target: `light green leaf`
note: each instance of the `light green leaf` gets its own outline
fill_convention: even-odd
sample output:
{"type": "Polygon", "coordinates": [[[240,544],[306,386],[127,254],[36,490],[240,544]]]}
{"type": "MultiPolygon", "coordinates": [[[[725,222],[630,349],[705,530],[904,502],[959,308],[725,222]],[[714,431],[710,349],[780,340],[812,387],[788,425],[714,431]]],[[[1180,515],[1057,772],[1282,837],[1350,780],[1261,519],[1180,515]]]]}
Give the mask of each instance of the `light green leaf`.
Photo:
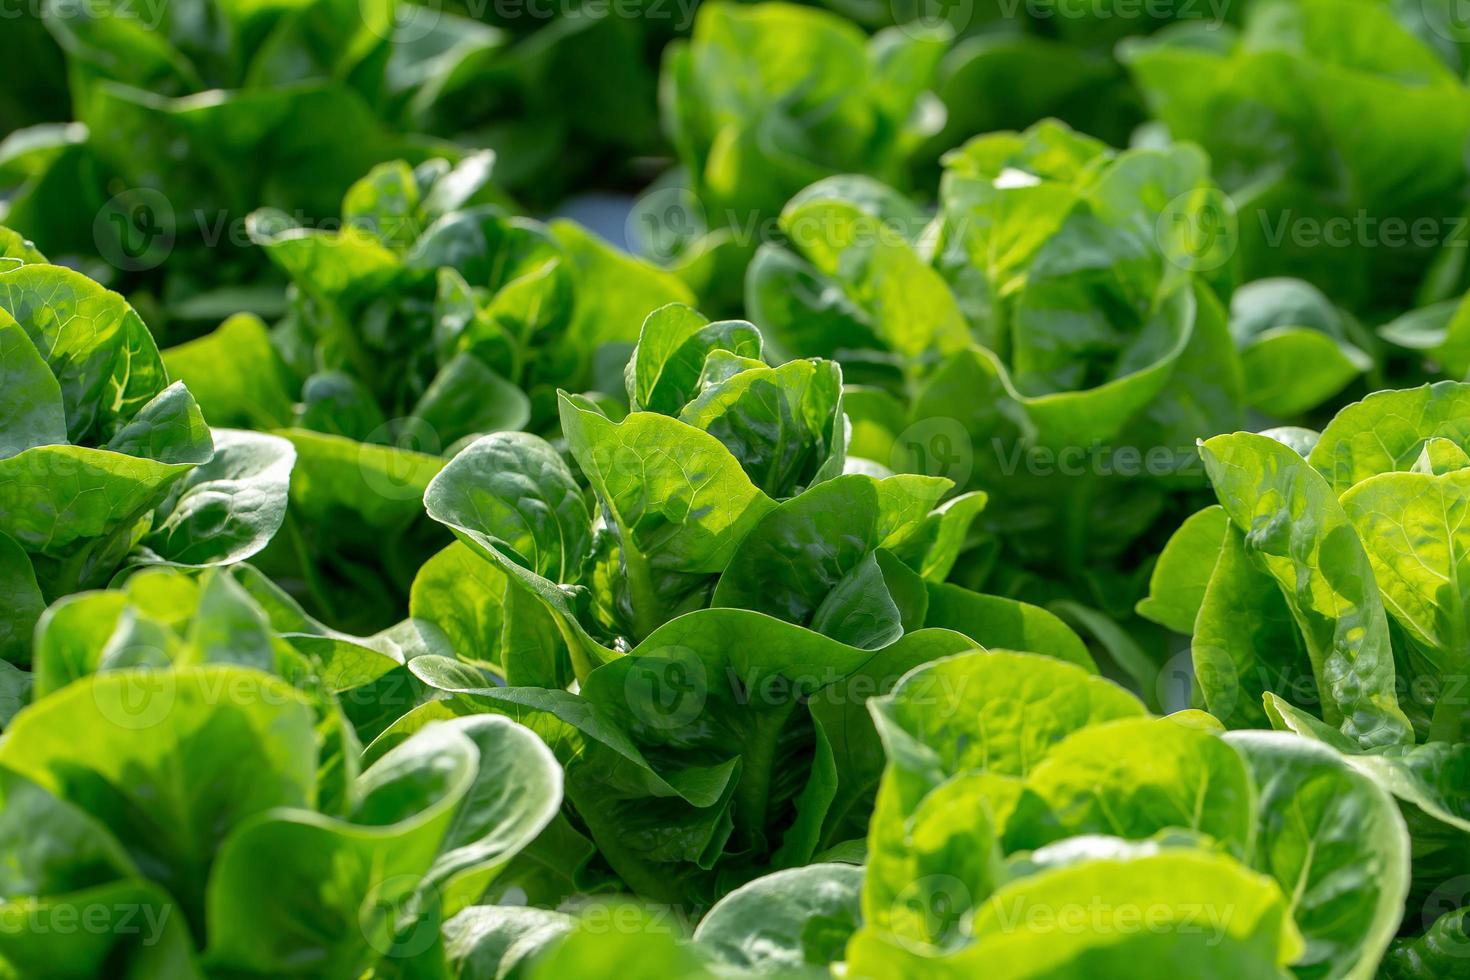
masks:
{"type": "Polygon", "coordinates": [[[1323,717],[1366,746],[1393,744],[1411,738],[1407,719],[1398,707],[1394,684],[1394,663],[1383,606],[1368,556],[1331,488],[1294,450],[1262,436],[1241,433],[1213,438],[1202,445],[1202,455],[1222,506],[1245,536],[1246,553],[1275,578],[1301,630],[1322,700],[1323,717]]]}

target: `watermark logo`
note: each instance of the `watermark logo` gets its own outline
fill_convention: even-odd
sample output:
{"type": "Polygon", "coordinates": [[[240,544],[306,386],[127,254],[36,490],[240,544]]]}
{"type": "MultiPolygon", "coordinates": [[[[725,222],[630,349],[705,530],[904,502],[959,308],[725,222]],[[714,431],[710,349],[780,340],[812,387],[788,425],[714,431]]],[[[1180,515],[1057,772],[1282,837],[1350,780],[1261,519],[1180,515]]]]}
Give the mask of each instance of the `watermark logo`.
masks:
{"type": "Polygon", "coordinates": [[[1238,239],[1237,216],[1231,199],[1217,188],[1201,186],[1173,198],[1159,214],[1155,223],[1156,240],[1170,264],[1189,272],[1208,272],[1224,266],[1234,255],[1238,239]]]}
{"type": "Polygon", "coordinates": [[[1424,22],[1435,35],[1458,44],[1470,41],[1470,0],[1421,0],[1420,7],[1424,22]]]}
{"type": "Polygon", "coordinates": [[[423,468],[419,460],[410,454],[437,456],[444,451],[443,441],[434,427],[418,417],[406,417],[387,421],[372,431],[358,449],[358,468],[364,484],[375,493],[387,500],[402,502],[420,499],[423,494],[423,468]]]}
{"type": "Polygon", "coordinates": [[[359,0],[359,13],[369,31],[381,39],[399,44],[410,44],[424,39],[436,31],[443,16],[438,2],[399,2],[395,0],[359,0]]]}
{"type": "Polygon", "coordinates": [[[936,416],[915,422],[898,435],[893,444],[888,465],[895,473],[913,473],[947,478],[962,488],[968,485],[974,465],[974,449],[969,434],[961,422],[952,417],[936,416]]]}
{"type": "Polygon", "coordinates": [[[696,241],[708,233],[709,227],[705,212],[697,197],[688,188],[671,186],[654,190],[643,196],[629,213],[625,227],[625,239],[639,253],[661,263],[669,263],[675,260],[696,241]]]}
{"type": "MultiPolygon", "coordinates": [[[[1459,875],[1446,880],[1435,888],[1426,899],[1422,911],[1422,927],[1427,931],[1438,921],[1463,909],[1470,904],[1470,875],[1459,875]]],[[[1470,958],[1470,934],[1466,934],[1470,927],[1462,918],[1460,927],[1441,930],[1434,948],[1438,953],[1461,959],[1470,958]]]]}
{"type": "Polygon", "coordinates": [[[98,211],[93,224],[93,237],[99,255],[117,269],[127,272],[144,272],[161,266],[172,252],[177,239],[177,224],[175,212],[168,198],[152,188],[130,188],[115,195],[98,211]]]}
{"type": "Polygon", "coordinates": [[[974,896],[966,884],[956,876],[945,874],[932,874],[908,882],[895,898],[890,909],[890,926],[898,943],[913,952],[931,954],[935,949],[947,946],[959,935],[965,919],[974,906],[974,896]]]}
{"type": "Polygon", "coordinates": [[[701,715],[708,700],[709,688],[708,672],[703,661],[693,649],[682,646],[662,647],[649,656],[641,655],[631,660],[624,681],[624,692],[626,703],[636,719],[651,730],[670,730],[685,727],[701,715]]]}
{"type": "Polygon", "coordinates": [[[172,712],[177,694],[175,671],[168,669],[145,669],[120,671],[110,677],[109,683],[92,685],[92,696],[99,714],[115,727],[124,731],[142,731],[163,723],[172,712]]]}
{"type": "Polygon", "coordinates": [[[422,892],[423,878],[413,875],[394,875],[383,879],[372,886],[359,906],[358,916],[359,926],[370,947],[382,956],[391,959],[412,959],[428,951],[439,939],[439,911],[442,907],[442,900],[436,886],[431,883],[422,892]]]}

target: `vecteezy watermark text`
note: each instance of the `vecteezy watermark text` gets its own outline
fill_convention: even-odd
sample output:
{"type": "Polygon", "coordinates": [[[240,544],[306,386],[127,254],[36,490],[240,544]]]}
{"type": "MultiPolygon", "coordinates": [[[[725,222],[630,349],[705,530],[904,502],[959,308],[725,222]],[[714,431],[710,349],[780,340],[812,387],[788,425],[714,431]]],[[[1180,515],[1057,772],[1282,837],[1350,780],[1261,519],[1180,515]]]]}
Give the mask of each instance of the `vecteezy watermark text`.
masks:
{"type": "Polygon", "coordinates": [[[1412,218],[1394,216],[1380,217],[1361,209],[1351,214],[1324,218],[1299,214],[1289,208],[1275,213],[1262,209],[1257,211],[1263,241],[1268,247],[1279,248],[1287,245],[1298,248],[1403,248],[1426,249],[1442,247],[1466,247],[1470,216],[1443,217],[1423,216],[1412,218]]]}

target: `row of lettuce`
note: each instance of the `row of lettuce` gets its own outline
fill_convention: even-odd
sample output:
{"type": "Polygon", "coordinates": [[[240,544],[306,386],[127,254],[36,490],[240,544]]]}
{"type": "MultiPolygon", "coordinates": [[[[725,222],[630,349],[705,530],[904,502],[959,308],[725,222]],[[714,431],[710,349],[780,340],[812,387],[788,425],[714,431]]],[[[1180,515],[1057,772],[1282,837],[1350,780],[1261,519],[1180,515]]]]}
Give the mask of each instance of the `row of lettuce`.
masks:
{"type": "MultiPolygon", "coordinates": [[[[460,156],[468,145],[497,151],[500,186],[542,212],[578,188],[636,190],[671,156],[629,233],[684,278],[710,313],[736,313],[743,267],[788,200],[820,178],[859,172],[931,201],[939,156],[976,133],[1025,128],[1049,115],[1119,145],[1129,140],[1191,139],[1210,153],[1216,176],[1239,210],[1241,265],[1248,279],[1284,274],[1306,279],[1353,313],[1374,320],[1453,299],[1465,286],[1465,146],[1470,135],[1464,30],[1448,0],[1405,5],[1374,0],[1254,0],[1246,4],[1095,5],[1045,2],[931,5],[833,3],[835,11],[776,3],[695,5],[651,0],[612,4],[479,3],[417,6],[396,0],[259,4],[219,0],[163,4],[48,0],[38,16],[23,11],[5,53],[19,76],[69,80],[71,108],[0,143],[0,185],[9,193],[5,220],[56,258],[89,261],[95,277],[136,297],[155,329],[181,339],[242,308],[276,316],[281,297],[244,232],[243,216],[266,204],[309,224],[331,219],[342,193],[374,164],[460,156]]],[[[16,119],[45,101],[17,95],[16,119]]]]}
{"type": "Polygon", "coordinates": [[[1203,156],[1190,146],[1117,152],[1055,124],[977,139],[948,157],[942,208],[931,218],[872,180],[842,177],[808,187],[784,211],[790,241],[751,266],[754,323],[705,319],[678,277],[618,253],[574,225],[513,218],[488,188],[489,159],[380,166],[347,193],[342,231],[321,232],[257,211],[250,234],[294,281],[289,311],[274,325],[241,315],[207,337],[163,352],[125,300],[7,234],[0,285],[5,368],[0,557],[8,727],[0,748],[8,861],[0,958],[16,976],[499,976],[648,966],[659,976],[846,970],[849,976],[1135,975],[1140,966],[1257,976],[1442,976],[1461,966],[1469,805],[1464,792],[1464,604],[1458,593],[1467,386],[1456,381],[1375,394],[1344,409],[1320,434],[1301,426],[1211,438],[1200,452],[1220,505],[1189,518],[1160,557],[1141,613],[1191,641],[1197,709],[1163,715],[1156,664],[1089,605],[1086,577],[1193,500],[1189,440],[1240,427],[1247,411],[1299,414],[1377,366],[1375,337],[1303,282],[1230,286],[1229,268],[1158,228],[1159,202],[1213,200],[1203,156]],[[1052,608],[1089,632],[1091,647],[1053,611],[951,582],[1014,582],[1021,542],[1055,523],[1046,567],[1080,566],[1052,608]],[[1038,454],[1096,442],[1135,448],[1181,445],[1150,472],[1040,473],[1038,454]],[[1020,475],[975,463],[959,482],[928,472],[946,422],[1030,461],[1020,475]],[[1315,351],[1285,368],[1301,378],[1336,370],[1309,405],[1266,405],[1247,379],[1298,344],[1315,351]],[[1106,494],[1133,501],[1147,519],[1108,532],[1106,494]],[[643,904],[626,912],[599,895],[625,893],[643,904]],[[1098,675],[1098,659],[1145,699],[1098,675]],[[671,921],[700,920],[689,943],[671,921]]]}
{"type": "MultiPolygon", "coordinates": [[[[1463,686],[1470,655],[1461,571],[1470,453],[1464,218],[1465,66],[1439,7],[1310,0],[1246,5],[1235,24],[1181,24],[1123,45],[1112,62],[1115,22],[885,29],[872,36],[817,9],[709,5],[663,59],[665,130],[681,162],[634,217],[662,266],[628,257],[571,222],[525,219],[510,199],[550,201],[578,182],[564,140],[621,158],[654,145],[646,18],[578,13],[528,37],[438,11],[393,29],[395,4],[220,5],[219,37],[169,5],[162,34],[91,5],[51,6],[80,122],[12,136],[0,153],[11,221],[56,255],[101,257],[138,306],[0,232],[0,841],[0,976],[416,977],[801,975],[898,976],[1456,976],[1466,971],[1470,817],[1463,686]],[[1090,129],[1141,95],[1158,126],[1126,152],[1037,116],[1053,110],[1090,129]],[[203,337],[158,349],[202,323],[245,309],[203,337]],[[626,62],[601,54],[614,34],[631,45],[626,62]],[[267,261],[290,286],[254,288],[267,261]]],[[[871,28],[893,13],[843,8],[871,28]]]]}

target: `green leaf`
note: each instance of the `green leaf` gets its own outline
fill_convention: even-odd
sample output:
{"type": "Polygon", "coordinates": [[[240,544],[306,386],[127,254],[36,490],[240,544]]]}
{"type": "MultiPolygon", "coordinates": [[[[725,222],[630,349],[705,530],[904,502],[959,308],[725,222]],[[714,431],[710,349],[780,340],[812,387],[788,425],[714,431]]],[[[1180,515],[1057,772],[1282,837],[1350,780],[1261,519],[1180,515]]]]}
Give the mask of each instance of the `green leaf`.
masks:
{"type": "MultiPolygon", "coordinates": [[[[1463,790],[1466,774],[1470,772],[1470,749],[1463,744],[1432,742],[1417,746],[1395,746],[1383,752],[1366,753],[1331,727],[1273,694],[1267,694],[1266,705],[1273,727],[1323,743],[1343,754],[1351,765],[1375,779],[1398,799],[1420,810],[1431,821],[1445,826],[1451,839],[1462,839],[1463,833],[1470,833],[1470,795],[1463,790]]],[[[1423,827],[1415,827],[1416,841],[1423,827]]]]}
{"type": "Polygon", "coordinates": [[[863,869],[843,864],[815,864],[764,876],[729,893],[705,915],[693,937],[695,942],[707,947],[724,962],[742,970],[793,977],[829,975],[829,965],[842,959],[848,938],[858,928],[861,918],[859,898],[863,880],[863,869]]]}
{"type": "MultiPolygon", "coordinates": [[[[1470,595],[1470,532],[1464,525],[1470,514],[1470,472],[1458,470],[1439,476],[1422,473],[1384,473],[1360,482],[1342,495],[1341,503],[1366,549],[1385,606],[1415,646],[1418,656],[1409,659],[1437,681],[1463,675],[1470,666],[1470,632],[1466,620],[1466,605],[1470,595]]],[[[1458,741],[1459,723],[1445,716],[1436,723],[1453,726],[1435,738],[1458,741]]],[[[1445,702],[1444,692],[1435,691],[1435,701],[1445,702]]],[[[1464,710],[1443,705],[1458,715],[1464,710]]]]}
{"type": "Polygon", "coordinates": [[[1194,675],[1209,711],[1229,728],[1262,727],[1266,720],[1261,698],[1268,691],[1277,690],[1312,704],[1319,703],[1318,684],[1301,630],[1275,580],[1251,560],[1243,533],[1232,525],[1227,529],[1193,629],[1192,656],[1194,675]]]}
{"type": "Polygon", "coordinates": [[[125,632],[113,643],[113,638],[127,610],[127,596],[117,591],[83,593],[65,596],[45,609],[35,627],[34,680],[38,694],[43,695],[63,688],[73,681],[96,672],[103,661],[117,658],[136,666],[141,664],[157,666],[157,661],[167,662],[167,636],[158,631],[146,641],[140,636],[130,636],[125,632]],[[142,649],[128,650],[131,645],[142,649]]]}
{"type": "Polygon", "coordinates": [[[1150,594],[1136,605],[1139,615],[1176,633],[1188,635],[1194,632],[1197,617],[1206,598],[1208,588],[1230,520],[1222,507],[1210,506],[1190,516],[1171,537],[1160,554],[1150,577],[1150,594]]]}
{"type": "Polygon", "coordinates": [[[1304,948],[1281,891],[1270,878],[1253,873],[1224,855],[1168,848],[1160,853],[1130,859],[1089,861],[1019,880],[1001,888],[976,910],[972,930],[977,940],[949,965],[955,976],[983,961],[994,965],[1001,977],[1011,978],[1068,975],[1123,975],[1135,969],[1165,973],[1179,963],[1203,963],[1202,976],[1217,968],[1225,975],[1283,976],[1304,948]],[[1060,919],[1023,920],[1018,929],[1014,918],[1016,907],[1064,908],[1082,895],[1096,896],[1103,911],[1096,929],[1077,930],[1062,926],[1060,919]],[[1157,902],[1161,916],[1147,929],[1122,933],[1132,914],[1124,909],[1154,907],[1157,902]],[[1222,905],[1234,910],[1227,923],[1220,919],[1201,927],[1199,910],[1222,905]]]}
{"type": "Polygon", "coordinates": [[[67,442],[66,422],[60,388],[50,369],[24,330],[6,315],[0,322],[0,363],[3,367],[0,377],[0,458],[11,456],[30,448],[67,442]]]}
{"type": "Polygon", "coordinates": [[[24,329],[37,350],[42,352],[60,388],[70,442],[79,444],[88,439],[108,440],[167,384],[165,370],[154,341],[141,320],[122,298],[75,271],[51,265],[26,265],[0,275],[0,307],[24,329]]]}
{"type": "Polygon", "coordinates": [[[301,227],[288,214],[268,208],[250,213],[246,225],[251,241],[265,249],[268,256],[298,287],[325,302],[348,302],[371,296],[386,287],[402,271],[402,259],[378,240],[374,234],[359,227],[347,226],[333,232],[301,227]]]}
{"type": "Polygon", "coordinates": [[[303,807],[311,802],[317,756],[311,713],[305,702],[281,680],[240,667],[213,666],[172,670],[120,670],[85,678],[38,702],[17,717],[0,745],[0,763],[107,825],[140,869],[175,898],[196,931],[203,931],[205,890],[222,836],[275,807],[303,807]]]}
{"type": "Polygon", "coordinates": [[[618,553],[623,571],[629,620],[635,637],[644,637],[673,614],[672,606],[688,592],[703,585],[702,577],[721,573],[746,535],[775,504],[747,476],[736,459],[712,436],[682,422],[652,413],[634,413],[619,424],[562,396],[561,420],[571,451],[617,531],[618,553]]]}
{"type": "Polygon", "coordinates": [[[1000,596],[982,595],[952,584],[929,582],[928,587],[929,599],[925,621],[926,627],[954,630],[971,638],[984,647],[1044,654],[1079,666],[1091,673],[1096,673],[1096,665],[1081,638],[1060,619],[1043,608],[1000,596]]]}
{"type": "Polygon", "coordinates": [[[1239,432],[1206,441],[1200,450],[1222,506],[1245,536],[1246,553],[1276,579],[1304,638],[1323,703],[1324,718],[1366,746],[1400,743],[1411,737],[1408,722],[1397,704],[1387,622],[1369,558],[1331,488],[1295,451],[1269,438],[1239,432]]]}
{"type": "Polygon", "coordinates": [[[342,203],[342,218],[345,224],[371,233],[386,245],[401,251],[416,238],[421,230],[416,225],[420,203],[420,191],[413,168],[402,160],[378,165],[348,189],[342,203]]]}
{"type": "Polygon", "coordinates": [[[1419,980],[1452,975],[1463,961],[1462,953],[1470,939],[1470,930],[1467,926],[1470,909],[1462,908],[1444,914],[1435,920],[1425,935],[1397,940],[1391,948],[1383,966],[1384,975],[1395,980],[1419,980]]]}
{"type": "Polygon", "coordinates": [[[362,380],[340,370],[323,370],[311,374],[302,385],[300,402],[296,409],[292,423],[295,427],[365,442],[379,441],[388,423],[373,394],[362,380]]]}
{"type": "Polygon", "coordinates": [[[897,230],[849,196],[853,181],[849,178],[834,178],[811,186],[789,202],[780,215],[783,231],[803,248],[806,256],[821,273],[834,278],[887,347],[904,359],[918,359],[930,351],[953,352],[968,344],[969,330],[958,304],[936,271],[927,265],[897,230]]]}
{"type": "Polygon", "coordinates": [[[266,326],[256,315],[237,314],[224,321],[213,333],[166,350],[161,354],[170,376],[184,382],[194,394],[204,415],[213,425],[272,429],[290,425],[293,414],[292,397],[288,387],[284,366],[272,347],[266,326]]]}
{"type": "Polygon", "coordinates": [[[1026,776],[1023,794],[1003,833],[1006,851],[1032,849],[1067,837],[1091,833],[1141,840],[1163,830],[1177,829],[1206,834],[1236,856],[1247,857],[1254,836],[1255,790],[1241,757],[1212,733],[1181,726],[1167,719],[1128,719],[1095,725],[1076,732],[1052,748],[1026,776]]]}
{"type": "MultiPolygon", "coordinates": [[[[43,254],[36,249],[33,243],[17,232],[8,228],[0,227],[0,259],[8,260],[7,264],[13,266],[17,264],[47,264],[47,260],[43,254]]],[[[49,127],[42,126],[30,130],[34,134],[41,137],[49,127]]],[[[69,127],[59,127],[65,129],[69,127]]]]}
{"type": "Polygon", "coordinates": [[[1244,386],[1252,407],[1277,418],[1291,418],[1322,404],[1373,366],[1372,358],[1356,347],[1314,330],[1282,326],[1259,335],[1241,352],[1244,386]]]}
{"type": "Polygon", "coordinates": [[[476,906],[466,909],[446,921],[442,929],[446,957],[458,976],[470,978],[513,976],[525,969],[539,955],[574,929],[577,920],[566,914],[541,908],[521,906],[476,906]]]}
{"type": "Polygon", "coordinates": [[[167,562],[195,566],[225,564],[245,560],[264,548],[280,528],[286,516],[291,473],[297,455],[291,443],[281,438],[252,432],[219,429],[213,431],[214,457],[194,468],[172,486],[168,499],[158,509],[152,529],[140,544],[167,562]]]}
{"type": "Polygon", "coordinates": [[[514,431],[525,427],[531,418],[531,405],[525,393],[487,367],[482,361],[470,354],[458,354],[449,360],[434,377],[411,413],[417,424],[424,425],[437,436],[440,445],[448,446],[465,437],[500,431],[514,431]]]}
{"type": "Polygon", "coordinates": [[[843,394],[843,409],[848,417],[850,437],[847,449],[850,456],[886,463],[894,457],[895,443],[908,424],[906,405],[895,396],[878,387],[861,385],[846,385],[843,394]]]}
{"type": "Polygon", "coordinates": [[[892,767],[884,773],[868,836],[868,855],[863,891],[863,928],[848,951],[849,959],[861,961],[860,946],[867,935],[883,935],[916,952],[935,953],[961,945],[972,909],[1004,880],[997,835],[990,818],[985,774],[970,772],[945,780],[914,800],[902,788],[904,775],[892,767]]]}
{"type": "Polygon", "coordinates": [[[531,843],[558,813],[562,799],[562,769],[548,747],[531,731],[502,717],[484,716],[447,723],[476,746],[479,765],[474,779],[447,835],[438,842],[438,852],[419,890],[442,904],[441,915],[449,916],[474,903],[515,855],[531,843]]]}
{"type": "Polygon", "coordinates": [[[108,829],[89,814],[13,771],[0,770],[0,797],[5,805],[0,814],[0,836],[11,859],[0,892],[8,898],[27,895],[61,895],[137,876],[137,867],[108,829]]]}
{"type": "Polygon", "coordinates": [[[1321,404],[1361,374],[1373,368],[1372,358],[1351,340],[1348,319],[1321,292],[1307,282],[1286,278],[1267,278],[1250,282],[1231,294],[1231,333],[1240,349],[1246,392],[1251,406],[1276,417],[1292,417],[1321,404]]]}
{"type": "Polygon", "coordinates": [[[782,246],[766,242],[757,250],[745,273],[744,307],[783,360],[800,355],[834,358],[845,352],[882,348],[884,343],[860,304],[832,285],[817,269],[782,246]]]}
{"type": "Polygon", "coordinates": [[[531,980],[550,980],[573,976],[590,980],[706,980],[714,976],[694,949],[678,942],[667,922],[634,904],[615,903],[600,913],[590,912],[587,920],[535,961],[528,975],[531,980]],[[604,923],[609,920],[621,923],[619,928],[610,931],[604,923]]]}
{"type": "Polygon", "coordinates": [[[296,449],[297,461],[291,477],[291,506],[305,520],[327,524],[345,513],[376,530],[402,529],[420,514],[424,490],[446,463],[443,459],[413,451],[365,443],[300,429],[290,429],[280,432],[296,449]]]}
{"type": "Polygon", "coordinates": [[[458,540],[428,560],[416,573],[410,596],[410,616],[427,621],[444,631],[457,655],[466,661],[493,666],[511,685],[562,688],[571,681],[570,664],[555,619],[534,593],[520,586],[515,578],[458,540]]]}
{"type": "Polygon", "coordinates": [[[1391,796],[1368,777],[1356,771],[1333,750],[1304,739],[1276,733],[1235,732],[1223,738],[1246,758],[1259,792],[1258,827],[1252,864],[1277,879],[1291,902],[1291,914],[1307,943],[1307,954],[1293,963],[1294,976],[1369,978],[1396,932],[1409,886],[1410,838],[1391,796]]]}
{"type": "MultiPolygon", "coordinates": [[[[66,445],[36,447],[0,461],[0,528],[29,552],[58,557],[78,554],[70,550],[77,542],[101,538],[132,525],[161,502],[170,484],[190,469],[189,463],[165,463],[102,450],[66,445]]],[[[112,570],[98,567],[81,582],[85,587],[112,570]]],[[[123,555],[112,556],[114,562],[123,555]]]]}
{"type": "Polygon", "coordinates": [[[0,963],[22,975],[43,975],[74,980],[106,974],[136,980],[154,976],[168,976],[188,980],[202,980],[204,974],[198,966],[188,929],[173,898],[151,883],[133,878],[64,894],[30,895],[0,904],[0,918],[7,926],[0,934],[0,963]],[[92,926],[64,931],[54,925],[64,922],[84,923],[90,913],[92,926]]]}
{"type": "Polygon", "coordinates": [[[912,671],[887,695],[869,702],[892,765],[923,777],[925,786],[935,785],[949,775],[976,770],[1023,777],[1041,762],[1051,748],[1072,733],[1103,721],[1143,716],[1145,711],[1138,699],[1122,688],[1075,665],[1039,655],[993,649],[944,658],[912,671]]]}
{"type": "Polygon", "coordinates": [[[714,438],[686,424],[650,413],[638,413],[617,424],[562,398],[562,419],[572,453],[622,532],[623,546],[647,556],[657,567],[686,572],[711,574],[721,572],[747,531],[774,505],[741,471],[735,460],[714,438]]]}
{"type": "MultiPolygon", "coordinates": [[[[900,548],[924,526],[924,521],[949,484],[941,478],[908,475],[879,480],[860,474],[849,474],[821,483],[767,513],[742,541],[721,576],[711,601],[713,605],[755,609],[790,622],[815,628],[819,613],[830,626],[833,613],[829,601],[849,610],[858,595],[877,597],[875,612],[887,625],[869,624],[861,632],[876,628],[866,643],[877,647],[896,638],[900,620],[887,575],[879,574],[875,552],[900,548]],[[841,589],[846,598],[835,598],[841,589]],[[887,606],[887,615],[876,611],[887,606]]],[[[837,637],[853,643],[854,632],[837,637]]],[[[858,600],[857,612],[867,601],[858,600]]]]}
{"type": "Polygon", "coordinates": [[[210,459],[213,449],[210,433],[192,395],[181,382],[175,382],[158,393],[115,433],[101,448],[111,451],[167,463],[205,463],[210,459]]]}
{"type": "Polygon", "coordinates": [[[798,820],[787,837],[787,849],[793,860],[800,860],[824,846],[846,840],[865,838],[873,807],[873,798],[886,763],[885,751],[869,708],[870,699],[888,694],[907,673],[941,657],[969,651],[974,645],[972,639],[947,629],[930,628],[907,636],[875,653],[857,670],[807,699],[816,735],[811,779],[798,804],[798,820]]]}
{"type": "Polygon", "coordinates": [[[474,779],[479,755],[473,743],[450,726],[438,724],[379,759],[358,778],[358,804],[347,821],[303,810],[279,810],[260,814],[231,835],[220,848],[209,884],[210,964],[217,970],[280,974],[305,965],[315,971],[354,975],[379,960],[429,945],[413,925],[422,909],[417,890],[474,779]]]}
{"type": "Polygon", "coordinates": [[[36,580],[29,558],[21,546],[4,534],[0,534],[0,596],[5,596],[4,613],[0,617],[0,661],[23,665],[30,663],[32,636],[36,624],[46,604],[36,580]]]}
{"type": "Polygon", "coordinates": [[[197,603],[187,634],[191,648],[190,659],[197,663],[231,663],[271,673],[276,663],[276,653],[269,623],[264,612],[232,576],[225,572],[209,571],[201,577],[197,603]]]}
{"type": "MultiPolygon", "coordinates": [[[[448,526],[463,543],[514,581],[514,588],[525,590],[546,608],[564,640],[579,678],[613,655],[588,634],[573,605],[573,595],[561,586],[579,581],[591,547],[591,519],[585,498],[559,455],[545,442],[530,434],[502,433],[483,437],[457,455],[429,485],[423,499],[428,516],[448,526]]],[[[534,627],[536,614],[530,613],[526,625],[534,627]]]]}
{"type": "Polygon", "coordinates": [[[809,625],[814,631],[864,649],[878,649],[895,641],[907,631],[918,628],[924,620],[928,597],[922,580],[887,550],[870,552],[838,582],[813,613],[809,625]]]}
{"type": "Polygon", "coordinates": [[[801,359],[777,367],[753,366],[720,380],[705,378],[702,390],[678,412],[680,420],[714,436],[734,455],[756,486],[775,499],[790,496],[804,488],[840,473],[845,451],[846,428],[842,412],[842,370],[833,362],[801,359]]]}
{"type": "MultiPolygon", "coordinates": [[[[684,759],[737,764],[738,782],[734,789],[733,820],[740,843],[761,852],[775,852],[806,781],[808,747],[798,733],[810,726],[802,702],[859,669],[869,657],[868,652],[756,612],[734,609],[708,609],[689,613],[662,626],[627,655],[596,670],[583,684],[584,697],[597,704],[641,745],[658,747],[657,756],[677,747],[684,759]]],[[[927,645],[933,635],[919,631],[899,642],[927,645]]]]}
{"type": "MultiPolygon", "coordinates": [[[[1428,241],[1409,232],[1415,220],[1460,215],[1463,163],[1460,145],[1470,128],[1460,70],[1450,42],[1440,54],[1426,39],[1443,44],[1443,38],[1384,7],[1347,0],[1328,0],[1299,6],[1266,5],[1246,12],[1242,30],[1201,31],[1186,25],[1145,38],[1130,39],[1118,52],[1155,116],[1175,138],[1195,142],[1205,149],[1242,211],[1240,267],[1243,281],[1286,274],[1308,279],[1341,305],[1365,309],[1402,308],[1443,238],[1428,241]],[[1335,160],[1330,177],[1315,165],[1325,157],[1335,160]],[[1364,215],[1381,216],[1370,228],[1359,223],[1364,215]],[[1392,134],[1390,138],[1362,139],[1361,133],[1392,134]]],[[[1441,11],[1425,17],[1445,24],[1441,11]]]]}
{"type": "Polygon", "coordinates": [[[1411,471],[1427,440],[1439,436],[1463,447],[1470,443],[1470,385],[1447,381],[1405,390],[1376,392],[1342,409],[1328,424],[1308,458],[1313,468],[1323,475],[1338,495],[1357,483],[1377,474],[1411,471]]]}
{"type": "Polygon", "coordinates": [[[32,700],[34,686],[32,675],[7,661],[0,661],[0,727],[7,727],[18,712],[32,700]]]}
{"type": "Polygon", "coordinates": [[[557,220],[548,225],[551,235],[566,252],[578,299],[568,331],[569,341],[584,350],[593,350],[604,344],[616,342],[636,343],[641,325],[654,310],[672,303],[692,305],[695,300],[686,286],[671,274],[618,251],[571,221],[557,220]]]}
{"type": "Polygon", "coordinates": [[[1426,441],[1412,472],[1439,475],[1470,467],[1470,455],[1460,446],[1442,437],[1432,437],[1426,441]]]}
{"type": "Polygon", "coordinates": [[[712,323],[691,308],[678,303],[654,310],[643,323],[638,342],[627,368],[629,405],[632,411],[644,410],[675,416],[698,393],[700,377],[707,357],[714,350],[724,350],[743,357],[760,359],[763,345],[761,335],[752,324],[744,321],[723,321],[712,323]]]}
{"type": "Polygon", "coordinates": [[[590,548],[590,516],[581,491],[560,456],[545,441],[525,433],[501,433],[480,439],[454,459],[429,489],[430,506],[440,514],[475,514],[474,529],[491,543],[521,557],[528,569],[555,582],[575,581],[590,548]]]}
{"type": "Polygon", "coordinates": [[[972,524],[988,503],[990,498],[984,491],[971,491],[950,498],[926,516],[923,527],[899,546],[895,552],[928,582],[944,582],[967,543],[972,524]]]}
{"type": "MultiPolygon", "coordinates": [[[[686,894],[687,881],[713,862],[732,831],[729,809],[739,760],[708,763],[707,759],[685,757],[680,764],[655,770],[647,757],[598,702],[561,690],[485,687],[483,679],[466,678],[463,665],[437,657],[419,657],[409,665],[414,674],[435,689],[452,695],[423,705],[392,724],[367,750],[373,759],[435,719],[490,712],[505,715],[532,729],[547,743],[565,768],[567,797],[607,860],[624,880],[644,895],[672,898],[686,894]]],[[[655,720],[665,717],[658,706],[644,701],[655,720]]],[[[673,710],[679,709],[682,688],[675,688],[673,710]]],[[[568,865],[561,872],[576,879],[577,869],[568,865]]],[[[638,684],[629,684],[629,694],[639,693],[638,684]]],[[[574,853],[561,855],[562,859],[578,859],[574,853]]]]}

